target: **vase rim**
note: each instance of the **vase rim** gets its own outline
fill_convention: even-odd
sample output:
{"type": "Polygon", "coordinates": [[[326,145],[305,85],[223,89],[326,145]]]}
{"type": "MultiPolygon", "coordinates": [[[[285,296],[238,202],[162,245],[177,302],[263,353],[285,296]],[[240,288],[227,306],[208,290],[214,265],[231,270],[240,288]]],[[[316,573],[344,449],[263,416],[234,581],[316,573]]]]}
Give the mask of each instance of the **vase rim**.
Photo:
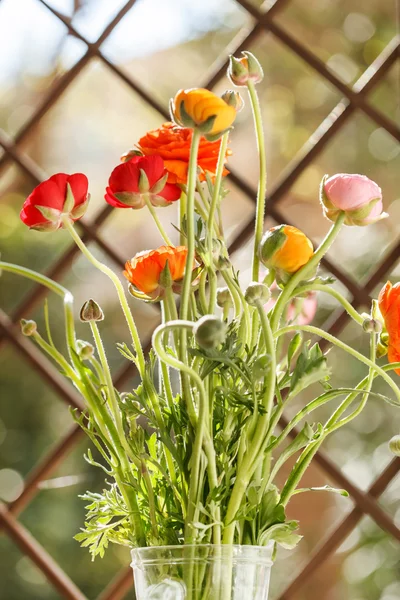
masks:
{"type": "MultiPolygon", "coordinates": [[[[233,555],[233,560],[250,560],[254,561],[257,557],[266,565],[273,565],[272,556],[274,542],[270,541],[267,545],[262,546],[256,545],[232,544],[186,544],[157,546],[137,547],[131,549],[132,565],[133,568],[139,564],[149,564],[167,560],[165,553],[170,555],[171,559],[177,560],[184,549],[192,548],[199,550],[220,548],[225,550],[220,557],[221,560],[229,547],[236,551],[233,555]],[[159,556],[156,555],[159,551],[159,556]]],[[[218,558],[215,554],[210,556],[200,557],[200,560],[214,559],[218,558]]],[[[195,558],[199,561],[199,556],[195,558]]]]}

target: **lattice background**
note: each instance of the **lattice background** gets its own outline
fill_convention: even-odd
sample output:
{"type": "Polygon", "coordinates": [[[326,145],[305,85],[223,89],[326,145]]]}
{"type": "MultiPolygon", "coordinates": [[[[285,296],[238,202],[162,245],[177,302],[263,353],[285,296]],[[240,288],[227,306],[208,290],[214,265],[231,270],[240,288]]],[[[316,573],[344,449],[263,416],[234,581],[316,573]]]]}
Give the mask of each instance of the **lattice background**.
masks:
{"type": "MultiPolygon", "coordinates": [[[[293,69],[305,69],[310,86],[305,93],[313,95],[312,76],[325,88],[333,104],[322,116],[316,108],[315,131],[299,133],[299,145],[293,149],[289,166],[283,169],[274,162],[274,142],[268,134],[274,124],[268,122],[268,112],[264,114],[271,161],[272,183],[269,187],[266,224],[292,222],[317,239],[321,238],[327,226],[316,214],[316,205],[305,202],[301,182],[332,144],[346,156],[346,142],[364,124],[383,135],[391,153],[400,137],[393,99],[390,106],[380,102],[379,87],[396,72],[399,44],[394,27],[385,30],[386,45],[380,42],[380,50],[369,54],[368,68],[357,76],[345,76],[311,39],[300,39],[296,33],[296,11],[306,10],[297,0],[277,0],[271,7],[252,0],[231,0],[237,7],[235,34],[223,33],[214,45],[211,66],[204,72],[196,64],[196,45],[188,52],[175,55],[178,65],[168,63],[168,51],[151,73],[137,61],[131,70],[119,66],[102,49],[136,6],[151,1],[117,3],[119,9],[96,40],[74,25],[74,20],[57,11],[53,2],[33,0],[56,26],[64,25],[70,37],[80,48],[80,57],[67,71],[54,73],[32,110],[24,115],[14,127],[0,131],[0,168],[3,174],[3,192],[9,191],[11,177],[16,174],[25,181],[22,187],[25,193],[48,175],[43,171],[79,170],[72,155],[71,164],[57,164],[57,153],[41,163],[38,139],[45,145],[52,142],[48,118],[88,74],[88,66],[95,64],[104,87],[93,82],[94,90],[85,109],[89,120],[91,110],[113,121],[113,95],[111,87],[124,96],[134,113],[136,107],[146,112],[146,125],[155,126],[168,116],[167,107],[168,96],[179,86],[202,85],[219,91],[229,86],[224,79],[228,54],[250,48],[264,56],[277,48],[293,60],[293,69]],[[160,94],[156,88],[159,72],[171,73],[171,82],[166,76],[160,94]],[[188,61],[184,75],[180,74],[179,61],[188,61]]],[[[394,506],[379,501],[395,480],[400,468],[400,459],[390,460],[383,450],[383,468],[373,481],[370,471],[368,483],[348,476],[338,460],[333,460],[326,451],[318,453],[314,475],[349,490],[353,507],[343,518],[335,512],[335,529],[321,538],[321,527],[313,524],[318,503],[311,505],[313,515],[299,504],[309,533],[318,528],[309,555],[295,566],[288,562],[276,567],[280,583],[274,597],[283,600],[317,597],[343,600],[343,595],[324,595],[320,588],[337,549],[354,534],[356,526],[368,515],[387,540],[393,539],[392,553],[399,553],[400,532],[394,506]],[[303,590],[314,590],[311,596],[303,596],[303,590]]],[[[40,491],[78,446],[82,436],[79,428],[70,426],[62,435],[25,477],[23,489],[17,498],[1,506],[0,526],[5,534],[44,574],[55,590],[42,597],[80,599],[87,598],[65,572],[71,570],[63,561],[62,546],[55,560],[21,522],[40,491]]],[[[367,264],[361,263],[361,272],[348,263],[340,249],[324,260],[324,268],[338,279],[354,306],[360,309],[368,306],[381,282],[394,273],[400,254],[399,229],[393,224],[387,229],[375,228],[370,235],[382,240],[380,252],[365,236],[355,240],[365,248],[367,264]]],[[[28,287],[19,282],[13,301],[6,301],[8,313],[0,311],[0,331],[3,352],[11,348],[22,364],[30,363],[41,379],[65,404],[80,407],[81,403],[74,391],[28,339],[20,337],[17,324],[21,317],[29,317],[43,301],[46,291],[35,286],[28,287]]],[[[230,180],[233,198],[241,217],[231,216],[230,231],[231,249],[240,265],[246,265],[246,244],[252,235],[255,192],[253,159],[247,159],[239,152],[232,158],[230,180]]],[[[118,235],[121,218],[113,216],[111,208],[98,201],[95,216],[79,222],[79,227],[85,239],[117,269],[144,244],[138,231],[139,241],[118,235]]],[[[47,276],[69,283],[70,268],[81,282],[77,297],[84,299],[95,285],[99,293],[107,292],[106,284],[98,279],[87,280],[87,272],[75,249],[63,236],[59,246],[49,246],[43,257],[47,276]]],[[[69,148],[72,141],[84,153],[89,171],[100,151],[90,140],[90,125],[83,124],[82,135],[71,114],[60,111],[67,122],[64,132],[69,148]],[[67,131],[71,122],[72,134],[67,131]]],[[[130,568],[121,569],[97,600],[116,600],[131,596],[132,579],[130,568]]],[[[158,312],[135,305],[143,338],[147,340],[158,319],[158,312]]],[[[348,327],[347,314],[327,308],[325,326],[330,332],[339,335],[348,327]]],[[[248,115],[238,122],[237,145],[246,144],[251,130],[248,115]]],[[[267,71],[266,91],[272,86],[279,99],[279,67],[269,74],[267,59],[263,59],[267,71]]],[[[145,130],[135,123],[135,130],[114,132],[121,137],[121,152],[129,138],[134,142],[145,130]]],[[[135,374],[125,365],[116,372],[115,385],[128,386],[135,374]]],[[[384,172],[394,188],[399,179],[395,163],[388,158],[384,172]]],[[[364,7],[379,16],[379,2],[364,7]]],[[[114,331],[105,334],[114,340],[122,325],[118,322],[114,331]]],[[[14,598],[12,591],[2,589],[0,598],[14,598]]],[[[15,258],[10,244],[4,258],[11,261],[15,258]]],[[[19,249],[20,261],[29,265],[31,260],[19,249]]],[[[381,7],[395,18],[395,5],[381,7]]],[[[400,590],[391,595],[381,596],[386,600],[400,597],[400,590]]],[[[349,509],[350,501],[339,503],[345,514],[349,509]]],[[[319,2],[311,2],[308,11],[316,10],[319,2]]],[[[171,1],[171,10],[179,10],[179,4],[171,1]]],[[[3,398],[18,407],[18,399],[3,398]]],[[[400,216],[398,206],[393,204],[394,215],[400,216]]],[[[324,10],[329,10],[329,2],[324,2],[324,10]]],[[[353,230],[345,239],[352,240],[353,230]]],[[[33,251],[43,242],[41,237],[33,251]]],[[[316,187],[308,193],[315,196],[316,187]]],[[[391,436],[386,432],[382,441],[391,436]]],[[[116,368],[120,364],[112,357],[116,368]]]]}

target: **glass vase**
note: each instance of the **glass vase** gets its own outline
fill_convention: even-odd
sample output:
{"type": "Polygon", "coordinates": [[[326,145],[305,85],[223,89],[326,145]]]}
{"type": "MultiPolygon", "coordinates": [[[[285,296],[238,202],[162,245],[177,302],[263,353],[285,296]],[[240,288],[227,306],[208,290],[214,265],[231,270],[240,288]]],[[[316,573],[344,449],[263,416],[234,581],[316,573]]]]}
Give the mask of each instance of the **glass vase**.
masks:
{"type": "Polygon", "coordinates": [[[265,547],[245,545],[208,545],[165,546],[140,548],[132,550],[132,562],[137,600],[268,600],[268,593],[272,560],[273,543],[265,547]]]}

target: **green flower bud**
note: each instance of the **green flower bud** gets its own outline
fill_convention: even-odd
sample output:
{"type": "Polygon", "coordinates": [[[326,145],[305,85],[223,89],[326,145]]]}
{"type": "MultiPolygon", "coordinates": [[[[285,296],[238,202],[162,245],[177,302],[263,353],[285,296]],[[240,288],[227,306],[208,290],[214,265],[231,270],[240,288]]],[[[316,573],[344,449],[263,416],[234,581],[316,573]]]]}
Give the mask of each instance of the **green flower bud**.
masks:
{"type": "Polygon", "coordinates": [[[227,104],[234,107],[236,111],[237,112],[239,112],[243,109],[244,105],[244,101],[241,96],[240,93],[233,90],[228,90],[224,92],[224,93],[221,97],[227,104]]]}
{"type": "Polygon", "coordinates": [[[86,341],[82,340],[77,340],[77,349],[79,357],[83,360],[89,360],[94,354],[94,349],[93,345],[86,341]]]}
{"type": "Polygon", "coordinates": [[[193,331],[197,343],[201,348],[208,349],[216,348],[219,345],[225,341],[227,329],[227,325],[217,317],[213,315],[204,315],[195,325],[193,331]]]}
{"type": "Polygon", "coordinates": [[[228,287],[217,288],[217,295],[216,299],[217,301],[217,305],[222,308],[233,305],[233,302],[231,294],[228,287]]]}
{"type": "Polygon", "coordinates": [[[381,322],[378,320],[370,318],[366,318],[363,323],[363,328],[365,332],[370,333],[379,333],[381,332],[383,327],[381,322]]]}
{"type": "Polygon", "coordinates": [[[80,315],[80,320],[84,322],[97,321],[101,321],[105,318],[102,310],[98,304],[92,299],[87,300],[81,308],[80,315]]]}
{"type": "Polygon", "coordinates": [[[249,305],[254,306],[258,303],[265,304],[269,301],[271,297],[271,293],[268,287],[262,283],[254,282],[250,283],[245,292],[245,300],[249,305]]]}
{"type": "Polygon", "coordinates": [[[37,323],[32,320],[28,320],[22,319],[20,320],[21,330],[22,334],[27,337],[33,336],[37,331],[37,323]]]}
{"type": "Polygon", "coordinates": [[[396,456],[400,456],[400,435],[394,435],[389,442],[389,447],[392,453],[396,456]]]}

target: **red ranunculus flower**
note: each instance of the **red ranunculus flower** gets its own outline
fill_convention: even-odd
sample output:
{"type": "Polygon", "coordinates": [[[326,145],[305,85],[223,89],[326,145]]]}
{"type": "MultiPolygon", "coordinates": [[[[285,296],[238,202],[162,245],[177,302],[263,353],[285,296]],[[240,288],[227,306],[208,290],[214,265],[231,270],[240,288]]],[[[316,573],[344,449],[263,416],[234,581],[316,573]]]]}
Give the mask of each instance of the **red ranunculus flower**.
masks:
{"type": "Polygon", "coordinates": [[[40,231],[54,231],[62,226],[62,222],[61,218],[63,214],[68,214],[72,220],[76,221],[84,215],[89,202],[88,187],[88,179],[83,173],[76,173],[71,175],[59,173],[52,176],[47,180],[39,184],[28,197],[25,201],[22,209],[20,215],[21,220],[31,228],[40,231]]]}
{"type": "Polygon", "coordinates": [[[111,174],[109,181],[109,185],[106,190],[105,199],[110,205],[120,208],[129,208],[138,209],[144,207],[146,203],[147,198],[153,206],[166,206],[180,198],[181,192],[180,188],[176,185],[167,183],[168,174],[165,168],[163,159],[157,155],[153,156],[135,156],[128,161],[121,164],[115,168],[111,174]]]}

